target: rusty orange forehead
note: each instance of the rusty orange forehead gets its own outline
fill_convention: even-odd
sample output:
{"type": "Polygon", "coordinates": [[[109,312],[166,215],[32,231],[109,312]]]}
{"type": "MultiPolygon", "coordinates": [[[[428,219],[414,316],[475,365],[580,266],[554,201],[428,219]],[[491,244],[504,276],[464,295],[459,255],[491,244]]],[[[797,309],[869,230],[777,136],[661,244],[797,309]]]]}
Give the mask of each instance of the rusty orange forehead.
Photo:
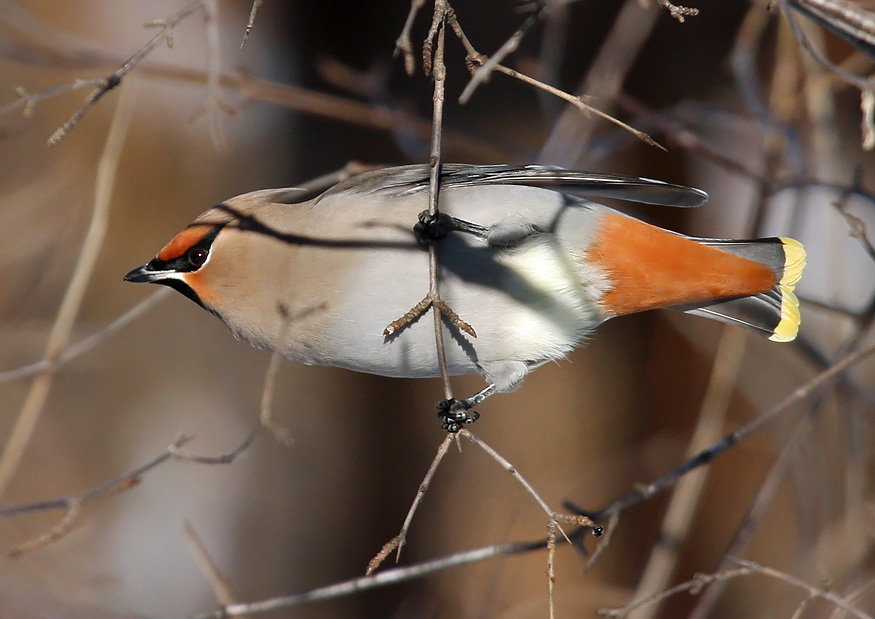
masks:
{"type": "Polygon", "coordinates": [[[191,224],[181,232],[159,251],[157,255],[158,259],[166,262],[178,258],[187,252],[190,248],[199,243],[215,228],[215,224],[191,224]]]}

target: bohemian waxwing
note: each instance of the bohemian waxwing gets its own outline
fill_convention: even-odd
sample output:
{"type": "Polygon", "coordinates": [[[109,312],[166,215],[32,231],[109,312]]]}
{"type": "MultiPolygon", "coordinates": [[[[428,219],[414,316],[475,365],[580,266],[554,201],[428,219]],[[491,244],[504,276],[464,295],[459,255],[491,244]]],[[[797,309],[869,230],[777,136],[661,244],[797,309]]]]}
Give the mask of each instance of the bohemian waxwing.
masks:
{"type": "MultiPolygon", "coordinates": [[[[476,333],[476,338],[449,323],[445,347],[450,375],[480,372],[491,386],[455,407],[456,412],[470,408],[492,393],[513,390],[531,369],[563,357],[600,323],[612,317],[657,308],[671,308],[739,325],[783,343],[794,339],[801,319],[794,289],[807,260],[802,245],[793,239],[727,240],[692,238],[658,228],[575,194],[670,206],[699,206],[708,199],[703,191],[646,179],[540,167],[447,165],[442,170],[440,209],[454,229],[437,242],[440,296],[476,333]]],[[[237,337],[298,362],[334,366],[392,377],[430,377],[439,376],[433,320],[418,320],[387,335],[387,327],[417,304],[429,288],[428,254],[412,229],[427,205],[429,168],[420,165],[379,169],[345,180],[319,195],[295,188],[258,191],[235,197],[204,212],[157,253],[157,257],[126,275],[126,281],[158,283],[174,288],[220,318],[237,337]]]]}

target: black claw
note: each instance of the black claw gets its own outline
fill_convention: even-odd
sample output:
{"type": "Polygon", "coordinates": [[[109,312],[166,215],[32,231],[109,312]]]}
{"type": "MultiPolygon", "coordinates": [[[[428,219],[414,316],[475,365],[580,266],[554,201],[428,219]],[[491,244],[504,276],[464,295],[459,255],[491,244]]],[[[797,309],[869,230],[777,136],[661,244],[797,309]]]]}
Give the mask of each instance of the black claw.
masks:
{"type": "Polygon", "coordinates": [[[418,217],[418,222],[413,229],[417,239],[421,243],[426,243],[446,237],[453,229],[452,221],[450,217],[442,213],[436,216],[431,215],[428,211],[422,211],[418,217]]]}
{"type": "Polygon", "coordinates": [[[457,433],[465,425],[473,423],[481,416],[477,411],[469,411],[469,406],[466,401],[451,399],[439,401],[436,405],[438,412],[437,416],[442,422],[442,429],[447,432],[452,433],[457,433]]]}

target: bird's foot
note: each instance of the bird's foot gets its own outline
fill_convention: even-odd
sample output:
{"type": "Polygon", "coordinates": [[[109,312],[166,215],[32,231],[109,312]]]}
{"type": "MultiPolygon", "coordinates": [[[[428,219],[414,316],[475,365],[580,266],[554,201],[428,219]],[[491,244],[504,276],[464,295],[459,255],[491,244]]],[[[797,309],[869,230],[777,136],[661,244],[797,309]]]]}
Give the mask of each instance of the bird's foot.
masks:
{"type": "Polygon", "coordinates": [[[473,405],[466,400],[458,400],[450,398],[439,402],[435,405],[439,412],[437,416],[442,422],[442,429],[449,433],[456,433],[461,430],[462,426],[474,423],[481,416],[477,411],[469,411],[473,405]]]}
{"type": "Polygon", "coordinates": [[[418,217],[418,222],[414,227],[414,232],[418,241],[423,244],[444,238],[452,231],[467,233],[485,239],[488,231],[485,227],[453,217],[442,212],[435,215],[431,214],[427,211],[422,211],[418,217]]]}

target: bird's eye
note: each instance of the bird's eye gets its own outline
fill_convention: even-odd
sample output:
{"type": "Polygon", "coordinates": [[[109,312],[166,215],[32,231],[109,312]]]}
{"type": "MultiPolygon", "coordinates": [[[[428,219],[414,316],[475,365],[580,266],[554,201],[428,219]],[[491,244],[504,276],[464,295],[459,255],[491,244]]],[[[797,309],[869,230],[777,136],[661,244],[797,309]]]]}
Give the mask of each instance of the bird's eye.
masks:
{"type": "Polygon", "coordinates": [[[206,260],[208,254],[207,250],[201,247],[194,247],[189,250],[187,256],[188,260],[191,265],[195,267],[199,267],[203,265],[206,260]]]}

